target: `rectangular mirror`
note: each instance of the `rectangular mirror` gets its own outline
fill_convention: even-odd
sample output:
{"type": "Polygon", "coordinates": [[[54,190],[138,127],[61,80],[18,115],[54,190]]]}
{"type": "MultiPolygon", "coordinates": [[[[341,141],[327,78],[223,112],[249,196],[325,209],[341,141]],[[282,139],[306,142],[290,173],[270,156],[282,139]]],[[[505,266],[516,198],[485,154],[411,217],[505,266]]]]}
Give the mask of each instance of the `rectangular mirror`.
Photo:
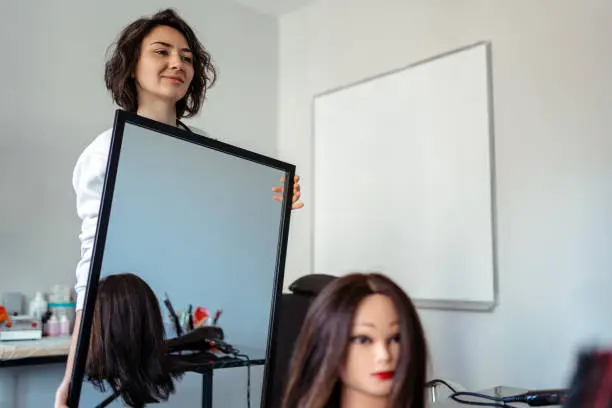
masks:
{"type": "MultiPolygon", "coordinates": [[[[223,330],[223,341],[237,348],[246,364],[226,356],[221,363],[217,361],[212,372],[205,364],[198,369],[188,370],[184,379],[192,383],[189,406],[211,406],[213,398],[216,406],[233,407],[229,400],[240,401],[237,406],[246,406],[247,388],[246,375],[248,363],[254,375],[250,380],[251,406],[266,406],[266,395],[272,373],[271,346],[274,342],[277,301],[282,290],[286,248],[292,202],[285,192],[292,192],[295,166],[181,129],[165,125],[118,109],[116,114],[98,225],[69,396],[69,407],[96,406],[113,393],[96,391],[88,382],[86,367],[91,338],[97,335],[92,326],[100,283],[109,276],[119,274],[134,274],[145,282],[156,296],[163,320],[166,340],[176,338],[177,332],[165,301],[167,296],[180,319],[180,312],[200,306],[208,309],[211,315],[206,326],[211,326],[215,311],[223,311],[215,325],[223,330]],[[284,185],[283,201],[273,200],[272,186],[284,185]],[[194,388],[202,384],[201,403],[192,400],[194,388]],[[214,389],[214,397],[205,395],[214,389]]],[[[169,397],[168,405],[181,398],[181,379],[176,381],[176,393],[169,397]]],[[[117,310],[116,323],[131,313],[125,310],[117,310]]],[[[140,340],[114,338],[119,342],[140,340]]],[[[119,399],[108,406],[121,406],[119,399]]],[[[142,316],[143,321],[156,317],[142,316]]]]}

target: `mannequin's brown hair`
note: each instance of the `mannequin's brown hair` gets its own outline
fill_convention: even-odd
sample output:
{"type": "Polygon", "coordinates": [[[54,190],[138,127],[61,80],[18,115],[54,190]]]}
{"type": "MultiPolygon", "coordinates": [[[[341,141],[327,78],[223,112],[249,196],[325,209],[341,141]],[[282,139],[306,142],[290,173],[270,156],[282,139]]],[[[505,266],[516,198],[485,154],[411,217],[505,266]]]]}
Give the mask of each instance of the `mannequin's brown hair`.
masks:
{"type": "Polygon", "coordinates": [[[99,283],[98,296],[93,317],[89,350],[85,372],[90,382],[100,391],[105,392],[105,383],[108,383],[115,394],[119,394],[128,407],[142,407],[151,402],[165,401],[175,390],[173,377],[164,339],[165,331],[158,299],[150,287],[140,278],[132,273],[109,275],[99,283]]]}
{"type": "Polygon", "coordinates": [[[346,357],[354,315],[361,301],[369,295],[380,294],[387,296],[392,300],[399,317],[400,339],[400,355],[389,402],[389,408],[423,408],[425,403],[425,385],[427,358],[427,347],[423,329],[414,304],[402,289],[389,278],[381,274],[367,274],[355,273],[340,277],[327,285],[319,294],[310,307],[301,330],[293,355],[288,382],[282,404],[283,408],[338,408],[340,404],[340,395],[341,385],[339,373],[346,357]]]}

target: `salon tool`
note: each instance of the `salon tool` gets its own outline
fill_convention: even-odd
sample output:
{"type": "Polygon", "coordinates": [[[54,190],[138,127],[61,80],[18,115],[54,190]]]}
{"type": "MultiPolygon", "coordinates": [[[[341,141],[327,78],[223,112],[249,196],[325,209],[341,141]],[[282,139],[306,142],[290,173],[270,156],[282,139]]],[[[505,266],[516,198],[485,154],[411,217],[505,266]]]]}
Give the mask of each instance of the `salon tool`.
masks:
{"type": "Polygon", "coordinates": [[[216,326],[219,319],[222,313],[222,311],[221,309],[217,309],[215,313],[215,315],[213,321],[213,326],[216,326]]]}
{"type": "Polygon", "coordinates": [[[193,328],[193,324],[192,315],[190,310],[186,310],[186,311],[181,312],[180,324],[182,328],[184,333],[190,332],[193,328]]]}
{"type": "Polygon", "coordinates": [[[204,351],[209,350],[215,346],[210,342],[219,341],[223,341],[224,337],[224,332],[220,327],[214,326],[205,326],[203,327],[197,328],[183,335],[167,340],[166,345],[168,349],[168,352],[189,351],[204,351]]]}
{"type": "Polygon", "coordinates": [[[177,336],[181,336],[183,333],[179,320],[179,319],[171,303],[167,293],[165,295],[166,299],[164,300],[164,304],[165,304],[169,312],[174,324],[177,335],[177,336]]]}
{"type": "Polygon", "coordinates": [[[209,310],[206,308],[199,306],[195,309],[193,316],[195,327],[205,326],[209,316],[209,310]]]}
{"type": "Polygon", "coordinates": [[[193,306],[190,304],[188,308],[188,315],[187,320],[188,330],[190,331],[194,329],[193,316],[192,312],[193,306]]]}
{"type": "Polygon", "coordinates": [[[250,385],[251,381],[250,360],[248,356],[232,345],[223,340],[224,336],[222,329],[216,326],[205,326],[188,333],[180,337],[167,340],[166,343],[167,349],[174,367],[176,371],[188,370],[190,366],[201,367],[202,361],[219,361],[237,359],[242,359],[247,361],[247,407],[250,408],[250,385]],[[198,351],[194,353],[182,353],[186,351],[198,351]],[[180,355],[172,354],[174,352],[181,352],[180,355]]]}

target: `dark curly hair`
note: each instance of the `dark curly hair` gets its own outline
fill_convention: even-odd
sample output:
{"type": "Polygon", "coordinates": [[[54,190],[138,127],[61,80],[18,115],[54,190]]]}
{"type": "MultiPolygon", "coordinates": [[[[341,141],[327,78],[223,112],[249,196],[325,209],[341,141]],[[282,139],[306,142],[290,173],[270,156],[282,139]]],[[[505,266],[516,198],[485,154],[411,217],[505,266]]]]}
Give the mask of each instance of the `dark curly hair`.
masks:
{"type": "Polygon", "coordinates": [[[122,108],[128,111],[135,112],[138,107],[137,89],[135,79],[130,76],[134,72],[141,50],[142,39],[158,26],[169,26],[179,31],[185,38],[193,54],[194,77],[185,96],[176,103],[176,110],[177,118],[191,117],[198,113],[205,98],[206,92],[214,84],[217,74],[210,55],[200,42],[191,28],[173,9],[166,9],[155,14],[150,18],[141,18],[133,22],[123,29],[115,45],[112,55],[105,65],[105,81],[107,89],[111,92],[114,101],[122,108]]]}
{"type": "Polygon", "coordinates": [[[174,374],[164,339],[165,331],[158,299],[147,283],[134,274],[123,273],[108,276],[100,282],[92,323],[90,343],[85,373],[96,389],[102,392],[106,391],[105,382],[109,384],[115,395],[120,396],[128,407],[140,408],[149,403],[166,401],[175,390],[174,380],[181,377],[174,374]]]}

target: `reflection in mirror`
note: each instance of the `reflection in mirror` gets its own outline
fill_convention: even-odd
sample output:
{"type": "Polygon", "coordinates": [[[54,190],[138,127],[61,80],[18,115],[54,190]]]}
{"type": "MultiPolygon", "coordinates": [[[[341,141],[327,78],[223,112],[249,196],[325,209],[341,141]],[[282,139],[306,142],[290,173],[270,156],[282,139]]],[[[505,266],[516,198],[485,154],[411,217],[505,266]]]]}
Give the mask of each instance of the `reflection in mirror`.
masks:
{"type": "Polygon", "coordinates": [[[172,374],[171,362],[164,340],[165,332],[158,300],[152,290],[145,281],[133,274],[117,274],[106,277],[100,282],[91,327],[90,343],[85,375],[98,391],[106,392],[106,385],[129,406],[136,407],[155,402],[165,401],[175,389],[172,374]],[[117,311],[121,311],[120,318],[117,318],[117,311]]]}
{"type": "Polygon", "coordinates": [[[293,191],[294,166],[118,110],[90,277],[71,389],[71,401],[78,400],[80,406],[95,406],[108,397],[112,407],[120,400],[129,406],[141,406],[148,401],[168,399],[169,406],[201,406],[192,401],[183,403],[179,400],[183,387],[202,387],[203,407],[214,398],[215,406],[244,406],[250,390],[252,404],[259,407],[257,400],[265,396],[266,377],[270,376],[269,343],[273,337],[275,300],[281,289],[291,200],[276,201],[270,192],[282,177],[286,180],[285,191],[293,191]]]}

